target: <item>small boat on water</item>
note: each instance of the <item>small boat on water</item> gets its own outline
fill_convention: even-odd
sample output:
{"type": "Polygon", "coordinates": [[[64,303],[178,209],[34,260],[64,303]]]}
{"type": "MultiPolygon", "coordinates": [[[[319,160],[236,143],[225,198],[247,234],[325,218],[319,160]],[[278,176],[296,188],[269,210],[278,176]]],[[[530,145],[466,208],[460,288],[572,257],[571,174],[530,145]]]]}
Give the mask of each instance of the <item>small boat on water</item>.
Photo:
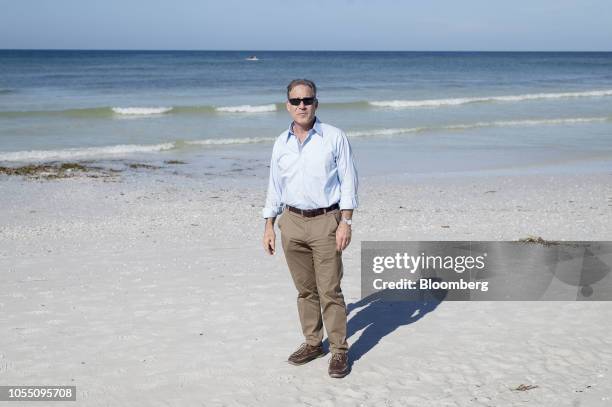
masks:
{"type": "Polygon", "coordinates": [[[259,61],[259,60],[256,55],[252,55],[246,58],[245,59],[245,60],[250,61],[259,61]]]}

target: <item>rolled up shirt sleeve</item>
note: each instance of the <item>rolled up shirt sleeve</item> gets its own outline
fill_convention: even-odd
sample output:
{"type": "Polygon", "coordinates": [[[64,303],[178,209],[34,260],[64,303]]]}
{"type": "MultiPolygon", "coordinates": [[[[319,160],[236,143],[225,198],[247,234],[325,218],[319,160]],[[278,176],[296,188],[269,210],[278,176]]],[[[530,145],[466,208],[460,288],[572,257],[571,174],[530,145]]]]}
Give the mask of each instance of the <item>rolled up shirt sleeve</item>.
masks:
{"type": "Polygon", "coordinates": [[[282,211],[283,207],[281,199],[282,196],[280,180],[280,174],[277,157],[277,149],[275,144],[273,150],[270,165],[269,181],[265,205],[262,211],[263,218],[273,218],[278,216],[282,211]]]}
{"type": "Polygon", "coordinates": [[[357,208],[358,204],[358,197],[357,193],[358,187],[358,177],[357,170],[354,163],[354,159],[352,149],[345,133],[343,131],[338,139],[336,164],[338,172],[338,176],[340,184],[340,200],[339,204],[341,210],[351,210],[357,208]]]}

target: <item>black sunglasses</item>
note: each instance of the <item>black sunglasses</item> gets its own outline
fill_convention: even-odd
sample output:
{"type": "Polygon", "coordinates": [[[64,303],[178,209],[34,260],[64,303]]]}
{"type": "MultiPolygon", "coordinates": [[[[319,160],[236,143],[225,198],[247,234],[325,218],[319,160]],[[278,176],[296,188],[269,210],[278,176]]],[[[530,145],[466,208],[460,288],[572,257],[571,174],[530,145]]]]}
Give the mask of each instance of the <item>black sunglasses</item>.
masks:
{"type": "Polygon", "coordinates": [[[305,106],[309,106],[313,104],[314,104],[317,99],[314,97],[308,97],[306,98],[291,98],[289,99],[289,103],[294,106],[298,106],[303,102],[305,106]]]}

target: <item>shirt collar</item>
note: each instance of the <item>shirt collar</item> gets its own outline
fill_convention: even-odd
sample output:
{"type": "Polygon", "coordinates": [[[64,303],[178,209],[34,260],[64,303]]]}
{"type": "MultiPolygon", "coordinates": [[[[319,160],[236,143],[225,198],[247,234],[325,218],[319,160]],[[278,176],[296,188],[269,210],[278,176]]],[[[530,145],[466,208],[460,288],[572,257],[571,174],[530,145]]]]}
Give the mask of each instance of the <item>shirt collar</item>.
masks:
{"type": "MultiPolygon", "coordinates": [[[[313,128],[309,131],[308,136],[312,135],[313,134],[317,134],[321,136],[322,137],[323,135],[321,123],[319,119],[315,115],[315,121],[313,125],[313,128]]],[[[288,141],[291,136],[294,135],[293,130],[293,123],[292,121],[288,129],[287,136],[287,140],[285,141],[288,141]]]]}

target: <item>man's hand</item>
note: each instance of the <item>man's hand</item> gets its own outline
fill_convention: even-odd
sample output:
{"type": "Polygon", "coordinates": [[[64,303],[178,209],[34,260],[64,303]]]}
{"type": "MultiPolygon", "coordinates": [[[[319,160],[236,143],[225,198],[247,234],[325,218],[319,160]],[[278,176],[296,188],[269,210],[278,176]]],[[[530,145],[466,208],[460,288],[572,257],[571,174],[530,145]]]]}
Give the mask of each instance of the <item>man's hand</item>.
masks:
{"type": "Polygon", "coordinates": [[[351,227],[347,224],[341,221],[336,231],[336,251],[342,251],[346,249],[350,243],[351,239],[351,227]]]}
{"type": "Polygon", "coordinates": [[[276,237],[274,229],[274,223],[267,220],[264,233],[263,239],[263,243],[264,249],[269,255],[273,255],[275,252],[275,241],[276,237]]]}

